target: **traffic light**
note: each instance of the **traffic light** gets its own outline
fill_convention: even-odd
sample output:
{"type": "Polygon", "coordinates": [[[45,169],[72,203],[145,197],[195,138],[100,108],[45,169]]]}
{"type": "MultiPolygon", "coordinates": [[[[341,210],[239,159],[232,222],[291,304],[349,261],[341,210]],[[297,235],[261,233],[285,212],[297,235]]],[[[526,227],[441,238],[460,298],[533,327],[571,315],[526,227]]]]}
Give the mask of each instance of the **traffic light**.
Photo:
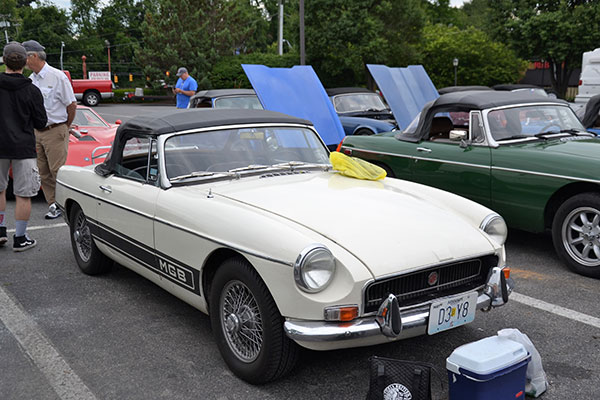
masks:
{"type": "Polygon", "coordinates": [[[168,71],[166,71],[166,76],[169,77],[170,76],[170,72],[168,71]]]}
{"type": "Polygon", "coordinates": [[[129,81],[132,82],[133,80],[133,76],[130,72],[129,77],[129,81]]]}
{"type": "Polygon", "coordinates": [[[114,76],[114,83],[118,83],[118,77],[116,73],[114,76]]]}

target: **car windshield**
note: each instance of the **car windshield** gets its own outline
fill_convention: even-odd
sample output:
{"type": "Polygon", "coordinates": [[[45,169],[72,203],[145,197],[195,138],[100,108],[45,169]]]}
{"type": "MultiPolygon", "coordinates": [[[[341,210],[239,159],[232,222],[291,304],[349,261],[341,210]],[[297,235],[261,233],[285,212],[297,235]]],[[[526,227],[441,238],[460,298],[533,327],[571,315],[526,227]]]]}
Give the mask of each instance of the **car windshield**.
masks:
{"type": "Polygon", "coordinates": [[[227,129],[172,136],[165,143],[165,162],[167,175],[170,180],[174,178],[208,176],[226,172],[254,171],[264,169],[298,167],[304,165],[329,165],[329,155],[327,149],[313,130],[300,127],[268,127],[227,129]]]}
{"type": "Polygon", "coordinates": [[[490,111],[487,115],[487,119],[492,136],[495,140],[500,142],[515,139],[524,139],[544,137],[555,134],[574,134],[586,132],[584,128],[575,114],[568,106],[552,105],[530,105],[490,111]]]}
{"type": "Polygon", "coordinates": [[[389,111],[389,109],[380,96],[374,93],[360,93],[358,94],[346,94],[335,96],[333,102],[337,113],[373,111],[389,111]]]}
{"type": "Polygon", "coordinates": [[[238,97],[228,97],[218,98],[214,100],[214,108],[225,109],[255,109],[262,110],[263,108],[257,96],[242,96],[238,97]]]}
{"type": "Polygon", "coordinates": [[[109,126],[92,111],[87,109],[76,109],[75,117],[72,123],[74,125],[80,126],[97,127],[107,127],[109,126]]]}

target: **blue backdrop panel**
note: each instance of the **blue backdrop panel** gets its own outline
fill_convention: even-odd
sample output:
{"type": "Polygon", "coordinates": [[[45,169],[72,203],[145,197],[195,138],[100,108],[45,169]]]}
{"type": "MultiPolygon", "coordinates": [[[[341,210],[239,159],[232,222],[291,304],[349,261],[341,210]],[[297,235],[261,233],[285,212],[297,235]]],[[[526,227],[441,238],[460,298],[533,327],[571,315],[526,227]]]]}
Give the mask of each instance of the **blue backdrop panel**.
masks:
{"type": "Polygon", "coordinates": [[[241,64],[264,108],[268,110],[280,112],[311,121],[322,138],[327,145],[337,145],[345,136],[343,128],[331,101],[327,95],[325,89],[311,66],[295,66],[291,68],[272,68],[261,65],[241,64]]]}
{"type": "Polygon", "coordinates": [[[422,65],[413,65],[403,68],[398,67],[392,68],[382,65],[378,65],[368,64],[367,67],[375,80],[385,99],[392,110],[393,114],[401,129],[406,128],[422,109],[425,104],[439,97],[437,90],[422,65]]]}

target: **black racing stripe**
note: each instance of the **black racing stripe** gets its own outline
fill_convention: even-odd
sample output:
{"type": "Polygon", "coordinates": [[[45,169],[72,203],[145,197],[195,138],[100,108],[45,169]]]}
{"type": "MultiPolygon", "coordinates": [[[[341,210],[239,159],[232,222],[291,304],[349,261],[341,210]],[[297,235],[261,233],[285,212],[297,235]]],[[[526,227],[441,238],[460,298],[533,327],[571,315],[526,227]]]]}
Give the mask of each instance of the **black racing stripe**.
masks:
{"type": "Polygon", "coordinates": [[[201,295],[199,281],[200,274],[198,270],[180,262],[162,253],[156,251],[150,247],[125,235],[118,233],[109,227],[92,219],[87,218],[92,234],[102,242],[141,265],[152,271],[166,278],[181,287],[197,295],[201,295]]]}

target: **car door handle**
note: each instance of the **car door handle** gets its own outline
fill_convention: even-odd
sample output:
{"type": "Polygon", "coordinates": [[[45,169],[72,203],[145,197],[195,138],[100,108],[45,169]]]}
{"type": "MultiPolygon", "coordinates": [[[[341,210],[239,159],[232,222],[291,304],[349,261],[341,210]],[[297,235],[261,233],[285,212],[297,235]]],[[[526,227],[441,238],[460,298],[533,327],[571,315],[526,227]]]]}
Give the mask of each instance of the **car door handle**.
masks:
{"type": "Polygon", "coordinates": [[[431,149],[423,147],[418,147],[415,149],[419,152],[423,152],[430,153],[433,151],[431,149]]]}
{"type": "Polygon", "coordinates": [[[103,191],[108,193],[112,193],[112,190],[110,186],[100,185],[99,188],[103,191]]]}

